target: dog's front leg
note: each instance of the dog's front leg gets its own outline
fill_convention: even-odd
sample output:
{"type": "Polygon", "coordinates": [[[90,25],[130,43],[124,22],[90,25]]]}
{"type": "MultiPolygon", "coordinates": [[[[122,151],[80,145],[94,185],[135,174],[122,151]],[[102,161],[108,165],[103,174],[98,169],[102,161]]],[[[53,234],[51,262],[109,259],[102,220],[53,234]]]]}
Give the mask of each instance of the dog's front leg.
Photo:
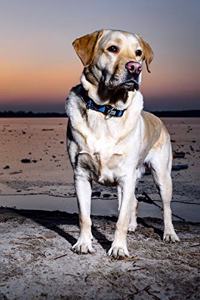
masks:
{"type": "Polygon", "coordinates": [[[131,202],[135,188],[135,181],[133,176],[130,176],[125,178],[120,182],[121,192],[121,197],[122,195],[120,210],[118,220],[116,226],[116,228],[114,240],[110,249],[108,253],[109,255],[114,257],[115,258],[122,258],[126,256],[130,256],[127,248],[127,243],[126,239],[128,228],[130,218],[131,206],[131,202]]]}
{"type": "Polygon", "coordinates": [[[73,251],[79,254],[84,254],[91,253],[95,252],[92,246],[92,239],[91,226],[92,224],[90,216],[91,204],[91,184],[89,180],[88,179],[87,175],[75,175],[75,186],[78,202],[79,212],[80,234],[80,235],[77,242],[76,243],[72,248],[73,251]]]}

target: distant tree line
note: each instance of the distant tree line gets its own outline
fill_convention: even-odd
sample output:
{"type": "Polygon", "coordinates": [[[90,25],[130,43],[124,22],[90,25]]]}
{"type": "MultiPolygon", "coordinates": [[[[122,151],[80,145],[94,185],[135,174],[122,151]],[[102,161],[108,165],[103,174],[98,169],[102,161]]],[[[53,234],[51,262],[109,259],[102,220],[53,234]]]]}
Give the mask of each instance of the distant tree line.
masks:
{"type": "Polygon", "coordinates": [[[0,111],[0,118],[19,118],[46,118],[55,117],[57,118],[62,117],[66,117],[66,115],[65,113],[51,112],[37,112],[27,111],[29,112],[23,111],[12,111],[8,110],[10,111],[0,111]]]}
{"type": "MultiPolygon", "coordinates": [[[[52,118],[67,117],[65,113],[53,112],[37,112],[27,111],[29,112],[23,111],[12,111],[8,110],[10,111],[0,111],[0,118],[52,118]]],[[[182,111],[153,111],[152,113],[158,116],[159,117],[200,117],[200,110],[184,110],[182,111]]]]}
{"type": "Polygon", "coordinates": [[[181,111],[157,111],[151,112],[154,114],[158,116],[159,117],[200,117],[200,110],[185,110],[181,111]]]}

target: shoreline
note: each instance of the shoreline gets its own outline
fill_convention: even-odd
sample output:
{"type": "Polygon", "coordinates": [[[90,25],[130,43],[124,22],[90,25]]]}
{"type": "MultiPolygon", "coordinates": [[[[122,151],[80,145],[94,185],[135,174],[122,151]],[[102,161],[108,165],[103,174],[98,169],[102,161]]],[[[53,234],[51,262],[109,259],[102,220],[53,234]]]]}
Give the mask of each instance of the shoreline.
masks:
{"type": "MultiPolygon", "coordinates": [[[[67,196],[43,194],[39,194],[27,194],[21,195],[17,194],[13,195],[0,195],[0,208],[10,208],[34,210],[55,211],[70,213],[78,213],[78,209],[77,204],[76,197],[67,196]]],[[[200,203],[190,203],[179,200],[180,201],[172,201],[171,204],[173,216],[173,219],[196,224],[200,224],[200,203]]],[[[116,198],[112,198],[112,194],[105,194],[109,196],[105,199],[93,198],[91,204],[91,214],[94,216],[105,217],[116,217],[118,214],[118,202],[116,198]]],[[[148,199],[147,199],[142,195],[137,195],[139,203],[138,212],[138,217],[141,218],[146,218],[146,217],[162,219],[162,204],[161,200],[153,200],[152,199],[152,203],[148,203],[148,199]]],[[[151,200],[154,196],[156,197],[158,195],[151,195],[151,200]]]]}
{"type": "MultiPolygon", "coordinates": [[[[5,111],[0,111],[0,118],[67,118],[67,116],[65,112],[43,112],[23,111],[19,111],[3,110],[5,111]]],[[[200,118],[200,111],[199,109],[183,110],[174,110],[166,111],[168,110],[160,111],[161,110],[154,111],[150,111],[145,109],[145,111],[147,111],[159,117],[164,118],[200,118]]]]}

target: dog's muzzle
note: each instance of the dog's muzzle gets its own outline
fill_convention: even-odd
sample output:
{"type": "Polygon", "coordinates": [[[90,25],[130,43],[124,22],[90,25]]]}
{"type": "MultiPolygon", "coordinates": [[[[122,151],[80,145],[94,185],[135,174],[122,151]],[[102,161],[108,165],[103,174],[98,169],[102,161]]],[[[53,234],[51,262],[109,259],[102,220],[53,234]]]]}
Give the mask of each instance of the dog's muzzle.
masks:
{"type": "Polygon", "coordinates": [[[135,89],[138,90],[139,88],[139,76],[142,70],[142,65],[138,62],[132,61],[130,61],[126,63],[124,67],[125,72],[124,72],[123,76],[119,76],[119,74],[114,74],[114,76],[112,76],[108,86],[110,89],[117,88],[122,88],[130,91],[135,89]]]}
{"type": "Polygon", "coordinates": [[[121,84],[125,87],[130,90],[134,90],[134,89],[138,90],[139,88],[139,76],[142,70],[142,65],[138,62],[132,61],[128,61],[130,62],[126,63],[125,68],[127,71],[127,73],[126,80],[121,84]]]}

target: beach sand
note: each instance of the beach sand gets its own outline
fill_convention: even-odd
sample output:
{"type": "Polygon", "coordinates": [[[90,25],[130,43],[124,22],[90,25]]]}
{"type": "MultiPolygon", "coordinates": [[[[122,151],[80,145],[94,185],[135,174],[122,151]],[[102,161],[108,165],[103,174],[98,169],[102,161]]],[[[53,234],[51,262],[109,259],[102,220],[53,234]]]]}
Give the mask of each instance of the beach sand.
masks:
{"type": "Polygon", "coordinates": [[[161,239],[163,226],[159,219],[145,218],[139,220],[139,225],[135,234],[128,234],[128,245],[130,252],[130,257],[124,260],[114,260],[107,256],[106,252],[110,247],[114,231],[116,219],[112,217],[92,217],[95,254],[91,255],[77,255],[70,250],[71,246],[76,240],[78,236],[78,215],[61,212],[52,212],[33,210],[1,209],[0,217],[0,232],[1,236],[0,247],[0,299],[136,299],[181,299],[199,299],[200,291],[200,279],[199,275],[200,261],[200,230],[199,225],[178,222],[174,223],[181,240],[178,244],[166,244],[161,239]]]}
{"type": "Polygon", "coordinates": [[[199,274],[200,250],[199,196],[200,192],[199,180],[200,150],[200,119],[163,119],[170,132],[175,157],[173,164],[177,170],[177,164],[187,168],[172,172],[174,189],[173,200],[173,207],[175,227],[181,240],[179,244],[166,244],[162,242],[163,223],[161,219],[162,213],[160,200],[150,175],[143,176],[138,186],[137,193],[140,201],[139,224],[136,234],[128,234],[128,246],[131,257],[125,260],[115,261],[108,257],[106,253],[113,239],[116,217],[110,217],[117,213],[116,190],[97,185],[93,187],[93,224],[94,246],[97,252],[93,255],[77,255],[71,252],[70,247],[76,240],[78,236],[78,221],[76,201],[73,184],[73,173],[66,153],[65,136],[67,119],[0,119],[0,207],[0,277],[0,299],[183,299],[199,299],[200,291],[200,278],[199,274]]]}

